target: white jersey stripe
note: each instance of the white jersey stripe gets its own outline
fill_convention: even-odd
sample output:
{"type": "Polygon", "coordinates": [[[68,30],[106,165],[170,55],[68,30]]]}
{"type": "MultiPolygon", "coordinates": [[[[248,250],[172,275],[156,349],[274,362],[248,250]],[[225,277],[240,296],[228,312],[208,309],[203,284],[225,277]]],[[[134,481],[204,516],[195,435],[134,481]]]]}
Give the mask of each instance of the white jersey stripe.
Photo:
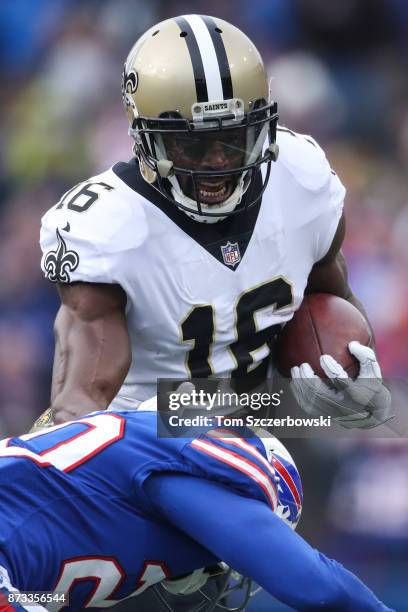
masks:
{"type": "Polygon", "coordinates": [[[243,457],[241,457],[231,451],[224,450],[212,443],[197,439],[191,442],[192,447],[205,453],[225,463],[247,475],[259,485],[266,495],[273,511],[276,509],[278,502],[276,491],[269,477],[264,473],[254,464],[243,457]]]}
{"type": "Polygon", "coordinates": [[[29,459],[38,465],[42,467],[51,467],[52,465],[50,462],[39,455],[27,449],[20,447],[15,446],[11,446],[6,448],[2,447],[0,450],[0,458],[24,458],[29,459]]]}
{"type": "Polygon", "coordinates": [[[206,434],[209,437],[213,437],[222,440],[225,444],[234,445],[244,450],[255,457],[261,462],[264,466],[270,473],[273,478],[277,477],[276,471],[272,465],[265,459],[257,449],[241,438],[234,438],[227,435],[229,431],[220,429],[212,430],[206,434]]]}
{"type": "Polygon", "coordinates": [[[202,18],[197,15],[186,15],[185,18],[192,29],[198,45],[203,64],[207,87],[209,101],[216,101],[223,100],[223,92],[221,76],[216,53],[210,34],[206,25],[202,18]]]}

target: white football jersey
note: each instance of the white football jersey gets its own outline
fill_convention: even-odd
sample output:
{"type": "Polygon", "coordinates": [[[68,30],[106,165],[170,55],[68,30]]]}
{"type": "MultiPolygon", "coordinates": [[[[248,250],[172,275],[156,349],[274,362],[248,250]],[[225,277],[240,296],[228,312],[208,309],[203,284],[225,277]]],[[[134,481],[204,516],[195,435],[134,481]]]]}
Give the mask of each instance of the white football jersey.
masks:
{"type": "Polygon", "coordinates": [[[127,294],[127,317],[133,357],[130,370],[113,406],[134,409],[142,401],[156,394],[157,378],[177,378],[209,376],[258,378],[265,374],[274,337],[280,326],[291,318],[301,302],[312,266],[326,254],[332,242],[342,211],[345,190],[338,177],[331,169],[323,151],[311,137],[298,135],[285,128],[278,128],[279,160],[273,163],[269,182],[261,202],[247,211],[215,224],[203,224],[190,219],[142,179],[136,161],[116,164],[113,168],[74,187],[42,218],[41,245],[43,251],[42,268],[48,280],[65,283],[76,281],[119,284],[127,294]]]}

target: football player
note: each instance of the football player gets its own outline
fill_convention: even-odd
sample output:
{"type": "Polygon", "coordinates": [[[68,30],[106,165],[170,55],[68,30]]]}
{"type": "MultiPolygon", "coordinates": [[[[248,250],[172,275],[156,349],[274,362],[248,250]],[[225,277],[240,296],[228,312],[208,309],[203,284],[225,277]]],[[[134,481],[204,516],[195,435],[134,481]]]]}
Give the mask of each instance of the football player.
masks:
{"type": "MultiPolygon", "coordinates": [[[[230,574],[221,559],[242,576],[248,576],[281,601],[297,610],[338,610],[354,612],[389,611],[361,581],[341,565],[311,547],[294,531],[302,509],[302,489],[299,475],[291,457],[275,437],[241,437],[248,432],[214,429],[194,438],[157,438],[156,414],[141,407],[139,411],[100,411],[71,422],[0,442],[0,610],[42,610],[41,601],[52,611],[111,607],[121,600],[137,595],[133,609],[153,610],[151,597],[147,606],[143,604],[143,593],[156,596],[166,610],[173,610],[167,603],[167,594],[179,595],[181,601],[191,593],[202,593],[202,601],[194,610],[245,610],[251,588],[250,581],[242,578],[237,586],[242,587],[243,601],[229,606],[229,593],[238,590],[229,584],[230,574]],[[226,576],[214,599],[201,590],[209,578],[217,573],[226,576]]],[[[192,610],[182,605],[177,609],[192,610]]]]}
{"type": "MultiPolygon", "coordinates": [[[[124,65],[122,91],[135,156],[73,187],[43,216],[41,229],[42,267],[47,278],[57,284],[62,303],[55,322],[56,345],[50,409],[37,425],[61,423],[89,412],[110,407],[137,408],[142,401],[155,395],[157,378],[218,377],[244,381],[248,389],[260,383],[267,376],[273,340],[280,327],[292,317],[306,292],[329,292],[346,299],[365,312],[348,285],[345,261],[340,250],[345,230],[343,207],[345,189],[315,140],[277,125],[278,114],[262,59],[252,42],[237,28],[220,19],[201,15],[186,15],[166,20],[150,28],[134,45],[124,65]]],[[[388,419],[389,400],[374,353],[361,349],[360,356],[365,370],[375,372],[376,386],[368,392],[356,393],[354,383],[344,388],[341,397],[352,392],[357,418],[348,417],[348,425],[371,426],[388,419]]],[[[332,417],[345,416],[339,397],[328,396],[332,417]]],[[[334,362],[325,363],[327,375],[335,379],[345,376],[334,362]]],[[[314,376],[305,366],[294,373],[296,379],[314,376]]],[[[297,393],[301,406],[308,410],[310,394],[297,393]]]]}

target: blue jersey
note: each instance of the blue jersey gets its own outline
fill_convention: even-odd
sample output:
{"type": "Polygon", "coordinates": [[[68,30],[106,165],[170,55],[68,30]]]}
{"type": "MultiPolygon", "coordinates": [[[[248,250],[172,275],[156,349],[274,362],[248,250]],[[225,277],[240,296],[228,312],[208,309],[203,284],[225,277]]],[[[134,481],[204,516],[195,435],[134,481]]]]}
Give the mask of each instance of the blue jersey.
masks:
{"type": "Polygon", "coordinates": [[[155,412],[114,411],[95,413],[76,421],[31,434],[5,440],[0,443],[0,565],[7,567],[13,585],[21,591],[50,591],[69,592],[72,610],[100,605],[105,607],[133,594],[138,594],[151,585],[167,577],[173,577],[213,563],[219,560],[204,547],[163,520],[152,507],[144,487],[147,477],[156,472],[177,472],[226,484],[240,495],[259,500],[273,511],[278,505],[277,484],[263,444],[257,437],[228,439],[221,432],[213,431],[194,439],[157,438],[155,412]]]}

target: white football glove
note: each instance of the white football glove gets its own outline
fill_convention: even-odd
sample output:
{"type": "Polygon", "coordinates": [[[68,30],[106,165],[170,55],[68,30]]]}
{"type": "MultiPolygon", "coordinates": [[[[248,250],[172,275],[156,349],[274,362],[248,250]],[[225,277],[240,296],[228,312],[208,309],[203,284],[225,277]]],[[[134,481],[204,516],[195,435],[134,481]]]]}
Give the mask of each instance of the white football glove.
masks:
{"type": "Polygon", "coordinates": [[[329,355],[323,355],[320,359],[321,367],[335,388],[330,388],[314,372],[308,362],[291,369],[292,380],[291,387],[299,407],[309,415],[318,416],[322,415],[330,416],[345,428],[370,428],[375,427],[389,420],[394,416],[391,412],[391,394],[382,382],[381,370],[373,350],[353,340],[348,346],[350,353],[357,358],[360,363],[359,376],[354,380],[349,378],[342,366],[329,355]]]}

